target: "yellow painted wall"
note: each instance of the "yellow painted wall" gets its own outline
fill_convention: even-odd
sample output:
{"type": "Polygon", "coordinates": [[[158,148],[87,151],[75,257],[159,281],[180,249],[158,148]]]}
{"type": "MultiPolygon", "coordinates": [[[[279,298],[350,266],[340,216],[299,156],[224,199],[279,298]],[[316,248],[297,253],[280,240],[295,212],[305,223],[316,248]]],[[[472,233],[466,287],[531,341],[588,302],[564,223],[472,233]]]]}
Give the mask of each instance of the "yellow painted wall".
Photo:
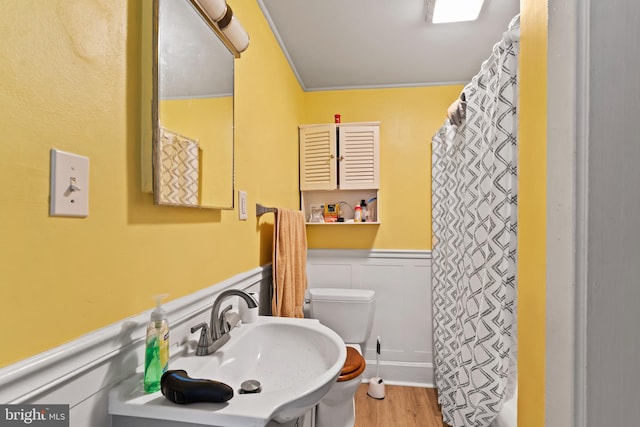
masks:
{"type": "MultiPolygon", "coordinates": [[[[297,124],[331,122],[334,113],[341,113],[344,121],[382,121],[382,168],[381,209],[385,224],[371,228],[309,230],[310,247],[430,249],[430,137],[444,120],[446,108],[460,92],[461,86],[319,92],[302,93],[255,1],[230,0],[232,7],[251,36],[251,46],[236,63],[235,132],[235,187],[249,192],[250,220],[239,222],[236,211],[199,210],[153,206],[151,195],[140,193],[140,2],[136,0],[6,0],[0,18],[0,28],[5,29],[0,49],[0,124],[5,139],[0,146],[0,178],[5,184],[0,194],[0,332],[0,367],[10,364],[152,307],[151,295],[167,291],[174,299],[271,261],[271,217],[254,217],[254,203],[298,208],[297,124]],[[55,218],[48,217],[49,151],[53,147],[91,157],[90,216],[85,219],[55,218]]],[[[544,204],[545,172],[546,2],[522,0],[520,223],[520,427],[544,425],[544,204]]]]}
{"type": "Polygon", "coordinates": [[[236,212],[153,206],[151,195],[140,192],[140,78],[141,2],[137,0],[4,0],[0,23],[4,35],[0,48],[0,127],[4,138],[0,146],[0,180],[5,184],[0,192],[0,294],[0,367],[70,341],[94,330],[153,307],[152,294],[168,292],[175,299],[271,261],[271,218],[255,219],[254,201],[297,209],[297,127],[304,95],[255,1],[231,0],[232,8],[251,36],[251,46],[236,63],[235,133],[236,143],[236,188],[248,191],[250,220],[240,223],[236,212]],[[53,147],[90,157],[90,216],[85,219],[48,217],[49,151],[53,147]]]}
{"type": "Polygon", "coordinates": [[[341,122],[381,121],[381,184],[377,208],[383,224],[377,226],[341,226],[337,227],[319,226],[308,227],[308,243],[310,248],[334,248],[431,250],[431,137],[445,123],[447,107],[460,95],[463,85],[387,89],[343,90],[305,93],[303,124],[332,123],[336,114],[341,114],[341,122]]]}
{"type": "Polygon", "coordinates": [[[546,201],[546,127],[547,56],[547,26],[548,18],[547,1],[521,0],[521,22],[519,154],[519,246],[518,253],[519,343],[518,348],[519,386],[518,427],[544,427],[545,403],[545,313],[546,201]]]}
{"type": "Polygon", "coordinates": [[[210,98],[178,99],[160,101],[159,119],[162,126],[169,130],[198,141],[199,145],[200,167],[199,194],[199,204],[203,206],[211,206],[226,207],[231,206],[233,193],[230,189],[233,187],[233,96],[228,96],[210,98]]]}

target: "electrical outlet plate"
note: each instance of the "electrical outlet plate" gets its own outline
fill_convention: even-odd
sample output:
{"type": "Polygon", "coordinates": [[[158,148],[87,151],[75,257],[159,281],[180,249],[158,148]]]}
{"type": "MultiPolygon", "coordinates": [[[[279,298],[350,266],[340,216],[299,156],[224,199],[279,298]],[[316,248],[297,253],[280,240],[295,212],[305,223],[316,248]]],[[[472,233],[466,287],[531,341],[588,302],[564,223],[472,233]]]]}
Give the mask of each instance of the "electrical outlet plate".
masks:
{"type": "Polygon", "coordinates": [[[247,195],[246,191],[238,191],[239,218],[241,220],[247,220],[248,218],[247,205],[247,195]]]}
{"type": "Polygon", "coordinates": [[[50,201],[50,216],[87,217],[88,213],[89,177],[89,159],[86,157],[54,149],[51,149],[50,201]]]}

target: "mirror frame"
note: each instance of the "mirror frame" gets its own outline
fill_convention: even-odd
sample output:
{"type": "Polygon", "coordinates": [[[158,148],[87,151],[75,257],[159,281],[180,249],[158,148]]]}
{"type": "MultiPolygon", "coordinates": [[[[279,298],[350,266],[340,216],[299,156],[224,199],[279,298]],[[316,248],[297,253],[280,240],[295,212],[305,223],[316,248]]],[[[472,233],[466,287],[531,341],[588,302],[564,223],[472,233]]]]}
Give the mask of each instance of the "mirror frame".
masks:
{"type": "MultiPolygon", "coordinates": [[[[158,204],[155,189],[155,161],[154,148],[160,135],[159,122],[159,70],[158,66],[159,48],[159,0],[144,0],[142,7],[142,22],[141,29],[142,33],[141,86],[141,177],[141,188],[143,192],[154,194],[154,204],[161,206],[173,206],[169,204],[158,204]],[[151,70],[150,78],[147,70],[151,70]]],[[[231,193],[230,206],[197,205],[190,207],[200,209],[231,210],[235,209],[235,86],[234,89],[234,100],[232,104],[233,112],[231,148],[231,193]]],[[[196,0],[187,0],[217,37],[235,58],[239,58],[240,54],[206,13],[196,0]]],[[[235,85],[235,63],[234,65],[234,87],[235,85]]]]}

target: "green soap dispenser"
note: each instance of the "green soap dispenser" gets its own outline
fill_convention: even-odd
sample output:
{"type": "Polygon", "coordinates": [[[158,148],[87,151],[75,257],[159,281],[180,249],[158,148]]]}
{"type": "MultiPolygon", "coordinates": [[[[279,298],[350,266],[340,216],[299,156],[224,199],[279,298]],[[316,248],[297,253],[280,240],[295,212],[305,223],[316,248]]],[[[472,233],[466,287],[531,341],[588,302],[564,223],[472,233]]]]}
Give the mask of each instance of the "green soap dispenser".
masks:
{"type": "Polygon", "coordinates": [[[161,300],[168,296],[167,294],[155,296],[156,304],[156,308],[152,311],[147,328],[145,357],[144,374],[144,391],[148,393],[152,393],[160,390],[161,376],[168,370],[169,348],[169,326],[167,318],[167,314],[161,306],[161,300]]]}

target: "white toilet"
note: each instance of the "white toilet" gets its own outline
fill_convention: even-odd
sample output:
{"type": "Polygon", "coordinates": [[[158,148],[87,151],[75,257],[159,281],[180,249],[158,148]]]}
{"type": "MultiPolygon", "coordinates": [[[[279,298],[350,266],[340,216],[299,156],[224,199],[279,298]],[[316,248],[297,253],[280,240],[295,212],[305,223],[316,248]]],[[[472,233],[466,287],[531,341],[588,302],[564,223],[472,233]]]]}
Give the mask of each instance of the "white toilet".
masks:
{"type": "Polygon", "coordinates": [[[316,288],[308,290],[307,294],[309,303],[308,312],[310,318],[318,319],[321,323],[335,331],[347,345],[347,360],[337,381],[316,407],[316,427],[353,427],[355,422],[355,409],[354,396],[362,381],[362,376],[366,366],[360,345],[365,343],[371,330],[375,308],[375,292],[371,290],[353,289],[316,288]]]}

